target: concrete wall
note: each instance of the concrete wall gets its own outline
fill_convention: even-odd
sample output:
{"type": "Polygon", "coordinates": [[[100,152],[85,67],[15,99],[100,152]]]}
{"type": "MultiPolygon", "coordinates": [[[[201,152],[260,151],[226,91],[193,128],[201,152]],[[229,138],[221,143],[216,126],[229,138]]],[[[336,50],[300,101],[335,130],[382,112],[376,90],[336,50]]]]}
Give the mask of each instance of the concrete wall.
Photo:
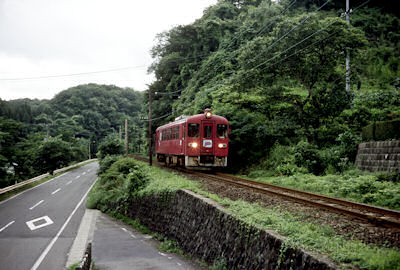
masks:
{"type": "Polygon", "coordinates": [[[300,249],[287,248],[284,242],[284,238],[271,231],[258,229],[243,222],[226,213],[224,209],[211,200],[191,192],[181,190],[176,193],[149,196],[132,202],[126,213],[131,219],[137,219],[151,230],[162,234],[176,241],[183,250],[192,256],[203,260],[211,264],[217,259],[224,258],[229,269],[311,269],[323,270],[328,269],[335,269],[335,265],[327,259],[317,255],[312,255],[300,249]]]}
{"type": "Polygon", "coordinates": [[[368,142],[359,144],[358,149],[355,165],[358,168],[362,170],[367,170],[373,172],[379,171],[398,172],[400,173],[400,141],[381,141],[379,142],[368,142]]]}

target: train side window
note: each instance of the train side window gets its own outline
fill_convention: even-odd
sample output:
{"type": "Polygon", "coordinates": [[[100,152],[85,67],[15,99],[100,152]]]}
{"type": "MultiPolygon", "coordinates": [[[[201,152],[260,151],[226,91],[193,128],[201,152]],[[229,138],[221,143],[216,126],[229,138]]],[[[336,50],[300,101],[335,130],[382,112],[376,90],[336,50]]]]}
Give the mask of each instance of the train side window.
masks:
{"type": "Polygon", "coordinates": [[[227,138],[227,125],[219,124],[217,126],[217,137],[220,138],[227,138]]]}
{"type": "Polygon", "coordinates": [[[199,124],[191,123],[189,123],[188,126],[188,137],[199,137],[199,124]]]}
{"type": "Polygon", "coordinates": [[[182,128],[182,139],[185,139],[185,125],[183,125],[182,128]]]}
{"type": "Polygon", "coordinates": [[[204,135],[203,133],[204,138],[212,138],[212,126],[206,125],[204,127],[204,135]]]}
{"type": "Polygon", "coordinates": [[[179,125],[176,129],[176,138],[179,139],[180,138],[180,134],[179,133],[180,130],[179,125]]]}
{"type": "Polygon", "coordinates": [[[176,139],[176,127],[172,128],[172,134],[173,132],[172,139],[176,139]]]}

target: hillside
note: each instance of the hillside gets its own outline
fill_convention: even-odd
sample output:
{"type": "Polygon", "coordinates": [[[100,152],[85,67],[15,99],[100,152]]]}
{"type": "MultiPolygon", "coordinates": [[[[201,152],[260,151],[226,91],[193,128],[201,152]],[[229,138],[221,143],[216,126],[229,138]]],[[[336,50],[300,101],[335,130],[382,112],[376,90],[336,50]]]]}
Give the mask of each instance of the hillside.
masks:
{"type": "Polygon", "coordinates": [[[203,17],[192,24],[178,26],[158,36],[158,44],[153,47],[152,53],[154,60],[152,67],[157,79],[150,87],[150,91],[164,93],[155,96],[153,116],[160,116],[173,112],[169,118],[159,120],[156,124],[161,124],[179,115],[199,113],[209,106],[216,113],[229,118],[232,128],[230,155],[232,166],[242,169],[250,164],[261,164],[266,168],[274,168],[281,165],[295,171],[304,166],[309,172],[320,174],[327,170],[340,171],[348,167],[354,159],[355,147],[360,140],[360,128],[374,121],[396,119],[400,116],[399,71],[400,49],[399,12],[387,1],[351,1],[351,25],[347,24],[343,17],[345,1],[320,1],[316,0],[290,1],[223,0],[205,10],[203,17]],[[351,91],[346,93],[345,80],[345,61],[347,47],[351,55],[351,91]],[[275,154],[283,149],[287,156],[275,154]],[[274,155],[280,156],[278,160],[273,160],[274,155]],[[300,153],[295,158],[293,153],[300,153]]]}
{"type": "Polygon", "coordinates": [[[50,167],[44,165],[46,157],[52,156],[54,165],[58,167],[73,161],[79,161],[88,158],[89,144],[92,157],[96,154],[98,145],[109,135],[117,136],[120,126],[124,126],[124,120],[128,119],[130,127],[130,141],[139,140],[138,128],[139,114],[142,104],[142,94],[131,89],[124,89],[110,85],[87,84],[74,87],[61,92],[50,100],[32,100],[26,99],[7,101],[0,101],[0,141],[1,145],[0,160],[0,187],[28,178],[51,169],[50,167]]]}

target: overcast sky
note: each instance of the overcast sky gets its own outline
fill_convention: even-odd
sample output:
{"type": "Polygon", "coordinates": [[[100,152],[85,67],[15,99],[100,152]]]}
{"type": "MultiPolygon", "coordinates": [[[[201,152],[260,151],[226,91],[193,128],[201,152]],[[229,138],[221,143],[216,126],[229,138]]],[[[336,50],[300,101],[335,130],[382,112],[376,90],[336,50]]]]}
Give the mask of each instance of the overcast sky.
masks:
{"type": "Polygon", "coordinates": [[[191,23],[201,17],[205,8],[217,2],[217,0],[65,0],[0,0],[0,99],[7,100],[21,98],[51,99],[57,93],[70,87],[85,83],[112,84],[122,87],[130,87],[136,90],[144,90],[149,83],[154,80],[153,76],[147,74],[147,69],[152,62],[149,51],[156,42],[155,35],[178,25],[191,23]],[[117,71],[76,76],[58,77],[53,76],[111,70],[117,71]],[[26,78],[47,77],[51,78],[33,79],[26,78]]]}

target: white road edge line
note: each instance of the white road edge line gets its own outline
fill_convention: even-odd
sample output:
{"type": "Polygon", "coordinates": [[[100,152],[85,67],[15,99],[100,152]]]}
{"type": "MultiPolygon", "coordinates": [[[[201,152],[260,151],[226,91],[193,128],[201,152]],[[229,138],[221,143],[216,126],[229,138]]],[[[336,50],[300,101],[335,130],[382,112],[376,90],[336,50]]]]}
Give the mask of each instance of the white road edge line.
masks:
{"type": "Polygon", "coordinates": [[[60,188],[56,190],[51,193],[53,195],[61,190],[61,188],[60,188]]]}
{"type": "Polygon", "coordinates": [[[39,205],[45,201],[43,200],[40,201],[28,209],[31,210],[32,210],[39,205]]]}
{"type": "Polygon", "coordinates": [[[0,229],[0,233],[1,232],[7,228],[8,227],[12,225],[15,221],[12,221],[10,222],[2,228],[0,229]]]}
{"type": "Polygon", "coordinates": [[[68,224],[72,217],[84,200],[91,189],[94,185],[96,183],[97,179],[96,179],[93,184],[92,184],[79,202],[74,209],[70,215],[67,219],[56,235],[49,244],[43,252],[36,261],[34,265],[32,266],[31,270],[37,270],[40,265],[50,250],[61,234],[68,224]]]}
{"type": "Polygon", "coordinates": [[[51,179],[45,182],[33,187],[23,191],[22,192],[15,195],[5,200],[0,202],[0,205],[7,202],[8,201],[17,197],[21,195],[26,192],[36,188],[40,186],[48,183],[52,181],[69,173],[70,172],[65,172],[67,173],[64,173],[57,177],[51,179]]]}

